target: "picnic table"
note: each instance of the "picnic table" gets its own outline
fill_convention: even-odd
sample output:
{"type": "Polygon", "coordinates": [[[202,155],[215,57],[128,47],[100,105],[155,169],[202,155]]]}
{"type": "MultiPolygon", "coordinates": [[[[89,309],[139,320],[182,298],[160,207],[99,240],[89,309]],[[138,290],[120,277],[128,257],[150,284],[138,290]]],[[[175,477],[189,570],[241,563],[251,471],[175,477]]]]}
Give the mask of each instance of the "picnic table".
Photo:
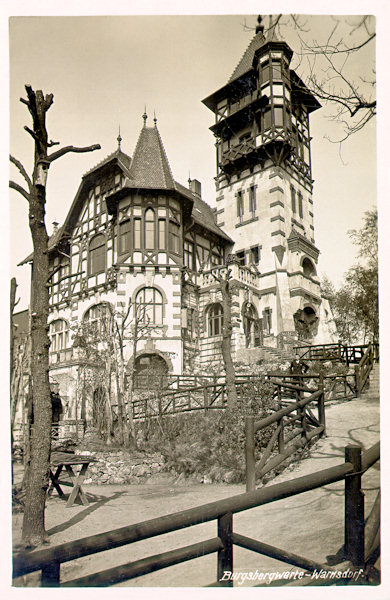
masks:
{"type": "Polygon", "coordinates": [[[81,486],[86,476],[90,462],[96,462],[96,459],[91,456],[83,455],[78,455],[67,452],[52,452],[50,463],[50,469],[49,474],[51,482],[47,493],[49,497],[55,488],[61,498],[65,496],[60,485],[70,486],[72,489],[65,507],[70,507],[74,505],[75,501],[79,497],[83,505],[87,506],[89,503],[83,491],[81,486]],[[64,469],[69,474],[70,480],[60,480],[60,475],[64,469]],[[78,473],[74,473],[74,467],[80,467],[78,473]]]}

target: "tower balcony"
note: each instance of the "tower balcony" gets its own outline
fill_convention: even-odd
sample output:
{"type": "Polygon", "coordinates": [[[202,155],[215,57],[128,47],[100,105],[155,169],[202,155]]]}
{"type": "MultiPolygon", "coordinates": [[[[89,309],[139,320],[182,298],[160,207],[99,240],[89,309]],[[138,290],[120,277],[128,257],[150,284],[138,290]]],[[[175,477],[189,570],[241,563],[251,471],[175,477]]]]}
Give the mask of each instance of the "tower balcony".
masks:
{"type": "Polygon", "coordinates": [[[320,300],[321,296],[320,291],[320,283],[311,278],[307,277],[302,274],[294,274],[289,277],[289,283],[290,293],[301,294],[308,293],[320,300]]]}
{"type": "Polygon", "coordinates": [[[253,138],[249,138],[244,140],[233,145],[231,145],[229,149],[222,152],[221,160],[220,165],[223,168],[228,164],[237,160],[243,157],[252,152],[256,149],[256,143],[253,138]]]}
{"type": "MultiPolygon", "coordinates": [[[[252,287],[258,289],[260,288],[260,273],[249,267],[240,265],[236,263],[229,264],[229,269],[231,276],[231,281],[235,281],[240,283],[243,285],[252,287]]],[[[214,286],[218,286],[217,275],[225,276],[227,270],[226,267],[215,267],[215,268],[205,271],[199,276],[198,283],[201,288],[214,286]]]]}
{"type": "Polygon", "coordinates": [[[241,98],[236,102],[229,104],[227,110],[227,116],[231,116],[259,99],[259,92],[260,91],[256,90],[246,95],[241,98]]]}

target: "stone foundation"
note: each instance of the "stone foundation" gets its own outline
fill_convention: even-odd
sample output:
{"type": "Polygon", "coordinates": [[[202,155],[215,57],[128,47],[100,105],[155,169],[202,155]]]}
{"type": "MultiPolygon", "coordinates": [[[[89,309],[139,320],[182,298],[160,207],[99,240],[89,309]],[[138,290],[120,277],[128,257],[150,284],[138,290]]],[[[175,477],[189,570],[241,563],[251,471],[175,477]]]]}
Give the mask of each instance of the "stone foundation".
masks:
{"type": "Polygon", "coordinates": [[[84,455],[90,455],[98,460],[90,464],[88,470],[87,477],[84,481],[85,484],[134,484],[145,483],[149,477],[163,470],[164,463],[163,456],[156,454],[145,456],[139,456],[123,451],[110,452],[102,451],[93,451],[79,450],[84,455]]]}

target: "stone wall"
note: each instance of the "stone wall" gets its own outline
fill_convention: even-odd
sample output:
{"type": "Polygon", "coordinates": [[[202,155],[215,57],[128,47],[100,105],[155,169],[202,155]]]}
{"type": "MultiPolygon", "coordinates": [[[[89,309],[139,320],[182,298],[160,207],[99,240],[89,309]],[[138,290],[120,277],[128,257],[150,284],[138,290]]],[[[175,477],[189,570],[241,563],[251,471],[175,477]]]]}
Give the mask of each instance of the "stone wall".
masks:
{"type": "Polygon", "coordinates": [[[85,484],[133,484],[146,483],[149,477],[162,471],[164,464],[163,457],[158,454],[144,455],[130,454],[124,451],[117,451],[113,452],[103,451],[93,451],[79,450],[84,455],[89,455],[95,457],[98,462],[92,462],[89,466],[87,477],[84,481],[85,484]]]}

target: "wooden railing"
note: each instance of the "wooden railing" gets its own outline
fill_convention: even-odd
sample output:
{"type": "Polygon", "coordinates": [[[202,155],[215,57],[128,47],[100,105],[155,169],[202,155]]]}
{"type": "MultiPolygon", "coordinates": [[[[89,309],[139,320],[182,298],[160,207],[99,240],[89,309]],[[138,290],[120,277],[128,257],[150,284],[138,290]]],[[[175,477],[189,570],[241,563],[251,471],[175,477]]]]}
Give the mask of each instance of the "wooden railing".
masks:
{"type": "MultiPolygon", "coordinates": [[[[324,399],[325,403],[334,400],[349,400],[356,397],[356,383],[354,374],[329,374],[325,375],[321,374],[286,374],[282,372],[275,372],[267,375],[266,378],[274,384],[277,390],[280,385],[288,384],[301,385],[308,387],[313,392],[323,386],[324,392],[324,399]]],[[[299,399],[299,393],[288,393],[285,389],[282,396],[285,396],[299,399]]],[[[276,390],[275,397],[279,394],[276,390]]]]}
{"type": "Polygon", "coordinates": [[[248,492],[254,490],[256,479],[260,479],[267,473],[277,467],[298,450],[304,448],[313,438],[323,436],[325,432],[325,415],[324,392],[322,388],[317,390],[313,393],[307,387],[284,383],[279,380],[276,390],[280,409],[256,422],[254,416],[247,416],[245,421],[246,453],[246,488],[248,492]],[[273,426],[273,432],[268,443],[263,452],[260,460],[256,466],[255,451],[255,433],[273,426]],[[313,415],[311,404],[317,406],[317,416],[313,415]],[[278,453],[271,457],[276,445],[278,453]],[[285,400],[287,394],[289,401],[285,400]],[[287,401],[287,406],[282,407],[287,401]],[[291,401],[294,397],[296,401],[291,401]],[[305,397],[307,393],[311,394],[305,397]]]}
{"type": "Polygon", "coordinates": [[[360,395],[363,390],[367,382],[375,361],[379,358],[378,349],[373,344],[369,344],[365,352],[358,363],[355,367],[356,395],[360,395]]]}
{"type": "MultiPolygon", "coordinates": [[[[233,587],[233,582],[228,574],[233,572],[233,552],[236,545],[294,566],[309,572],[322,569],[332,573],[331,567],[242,535],[233,531],[233,514],[309,491],[339,481],[345,480],[344,523],[344,559],[354,566],[361,567],[362,574],[365,565],[379,549],[379,502],[378,498],[364,528],[364,495],[361,489],[361,477],[379,458],[379,442],[363,454],[359,446],[346,446],[345,451],[345,462],[333,467],[291,480],[196,507],[66,543],[47,549],[20,553],[14,556],[13,567],[13,578],[41,570],[41,587],[66,587],[109,586],[195,558],[217,552],[217,586],[233,587]],[[213,520],[217,520],[217,536],[200,542],[87,575],[76,579],[61,582],[61,565],[66,562],[154,537],[213,520]]],[[[320,582],[333,584],[338,580],[331,578],[320,582]]]]}
{"type": "Polygon", "coordinates": [[[335,360],[348,364],[358,364],[366,352],[369,347],[372,347],[374,360],[379,361],[379,344],[374,343],[359,345],[346,345],[339,342],[338,344],[307,345],[294,347],[294,351],[299,354],[300,358],[305,360],[322,361],[335,360]]]}

